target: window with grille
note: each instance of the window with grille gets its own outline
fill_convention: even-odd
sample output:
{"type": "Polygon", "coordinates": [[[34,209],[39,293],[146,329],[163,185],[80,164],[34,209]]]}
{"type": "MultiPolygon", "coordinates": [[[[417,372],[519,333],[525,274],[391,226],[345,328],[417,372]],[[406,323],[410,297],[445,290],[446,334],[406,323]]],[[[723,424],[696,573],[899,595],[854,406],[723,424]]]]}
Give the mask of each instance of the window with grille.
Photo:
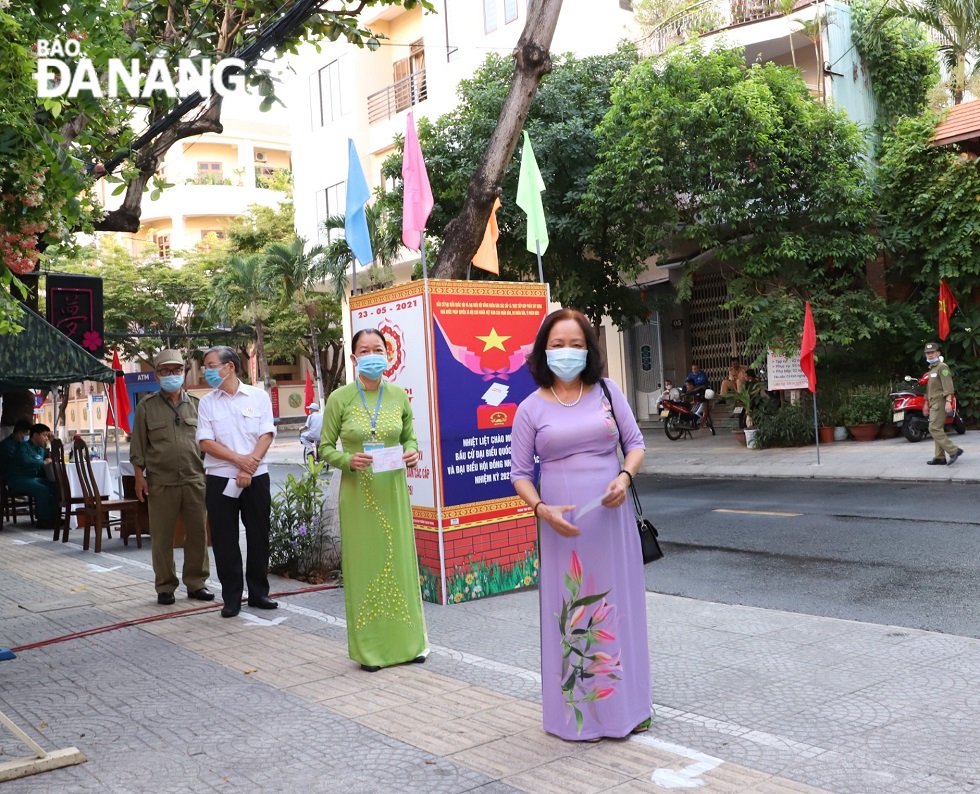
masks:
{"type": "Polygon", "coordinates": [[[332,216],[339,216],[345,214],[346,194],[346,182],[340,182],[317,192],[316,197],[316,207],[318,239],[321,244],[328,244],[344,236],[343,228],[326,229],[324,222],[332,216]]]}
{"type": "Polygon", "coordinates": [[[170,235],[157,235],[156,240],[159,258],[165,259],[170,256],[170,235]]]}

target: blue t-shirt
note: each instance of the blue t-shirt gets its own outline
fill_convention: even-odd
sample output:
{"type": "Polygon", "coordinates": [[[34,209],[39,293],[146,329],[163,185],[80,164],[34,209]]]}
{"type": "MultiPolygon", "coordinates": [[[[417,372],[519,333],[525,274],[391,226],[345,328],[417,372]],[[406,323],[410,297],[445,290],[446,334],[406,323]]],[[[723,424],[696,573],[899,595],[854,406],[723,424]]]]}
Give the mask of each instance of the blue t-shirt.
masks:
{"type": "Polygon", "coordinates": [[[695,387],[706,387],[709,382],[707,374],[703,370],[696,374],[692,372],[687,376],[688,379],[693,380],[695,387]]]}

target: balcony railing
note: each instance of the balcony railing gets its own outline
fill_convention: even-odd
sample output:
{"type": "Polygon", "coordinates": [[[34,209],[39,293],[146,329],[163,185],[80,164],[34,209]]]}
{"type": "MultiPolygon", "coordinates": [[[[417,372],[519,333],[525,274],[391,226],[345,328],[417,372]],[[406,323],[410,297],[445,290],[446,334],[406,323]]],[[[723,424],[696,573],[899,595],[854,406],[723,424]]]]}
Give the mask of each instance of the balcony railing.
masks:
{"type": "Polygon", "coordinates": [[[388,119],[400,112],[427,99],[427,87],[425,69],[411,73],[406,77],[367,97],[368,110],[368,120],[371,125],[383,119],[388,119]]]}
{"type": "Polygon", "coordinates": [[[775,0],[702,0],[684,9],[661,22],[646,38],[642,43],[641,47],[645,55],[657,55],[663,53],[670,45],[684,42],[694,34],[703,34],[723,29],[744,23],[775,17],[781,14],[775,0]]]}

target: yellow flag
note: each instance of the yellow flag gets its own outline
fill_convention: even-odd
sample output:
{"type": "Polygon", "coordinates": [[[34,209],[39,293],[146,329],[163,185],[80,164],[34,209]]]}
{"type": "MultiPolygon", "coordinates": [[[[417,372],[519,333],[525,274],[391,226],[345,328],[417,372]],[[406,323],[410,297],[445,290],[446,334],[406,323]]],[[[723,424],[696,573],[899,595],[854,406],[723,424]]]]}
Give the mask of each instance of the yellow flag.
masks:
{"type": "Polygon", "coordinates": [[[499,231],[496,218],[496,212],[501,206],[501,202],[498,197],[494,203],[482,243],[472,260],[474,266],[499,275],[499,270],[496,243],[499,237],[499,231]]]}

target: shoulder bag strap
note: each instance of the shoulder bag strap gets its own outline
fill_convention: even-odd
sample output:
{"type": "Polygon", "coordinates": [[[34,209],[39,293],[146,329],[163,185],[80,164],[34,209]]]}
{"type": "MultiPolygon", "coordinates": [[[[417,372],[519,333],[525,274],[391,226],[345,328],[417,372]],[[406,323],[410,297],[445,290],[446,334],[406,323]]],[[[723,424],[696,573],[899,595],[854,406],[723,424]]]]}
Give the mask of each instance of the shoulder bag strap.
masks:
{"type": "MultiPolygon", "coordinates": [[[[613,405],[613,401],[604,378],[599,378],[599,384],[609,404],[612,417],[619,431],[618,420],[616,417],[613,405]]],[[[642,517],[642,508],[635,488],[631,479],[629,489],[632,498],[634,509],[636,515],[642,517]]],[[[625,459],[626,453],[625,449],[622,445],[622,436],[620,431],[619,434],[619,443],[625,459]]]]}

